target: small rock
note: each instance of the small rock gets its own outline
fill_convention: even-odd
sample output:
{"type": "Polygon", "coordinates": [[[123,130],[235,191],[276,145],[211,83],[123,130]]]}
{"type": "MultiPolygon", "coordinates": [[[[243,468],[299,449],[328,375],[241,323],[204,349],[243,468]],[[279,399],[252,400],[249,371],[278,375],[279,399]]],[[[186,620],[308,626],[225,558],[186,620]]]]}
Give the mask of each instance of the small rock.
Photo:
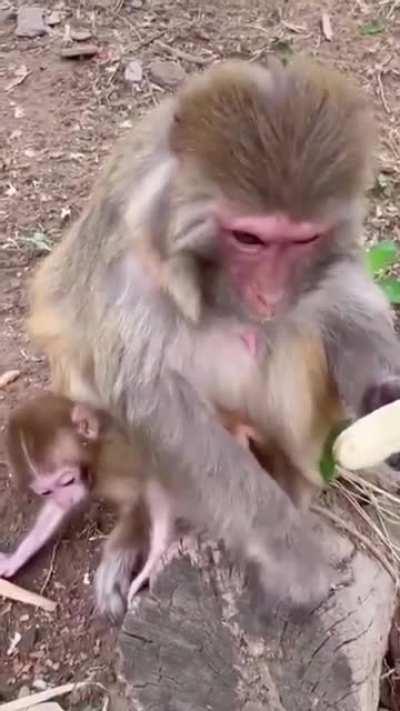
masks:
{"type": "Polygon", "coordinates": [[[61,13],[57,11],[52,11],[46,20],[48,26],[52,27],[61,23],[62,21],[62,17],[61,13]]]}
{"type": "Polygon", "coordinates": [[[89,29],[81,28],[71,28],[70,36],[72,40],[79,42],[89,41],[87,40],[91,39],[92,35],[91,31],[89,29]]]}
{"type": "Polygon", "coordinates": [[[138,83],[142,80],[143,74],[143,70],[142,65],[139,61],[133,60],[127,64],[125,69],[124,76],[125,80],[131,83],[138,83]]]}
{"type": "Polygon", "coordinates": [[[185,79],[186,74],[183,68],[177,63],[173,61],[164,61],[156,59],[149,66],[149,72],[152,80],[163,87],[172,88],[180,84],[185,79]]]}
{"type": "Polygon", "coordinates": [[[92,44],[82,45],[84,44],[80,44],[72,47],[61,49],[61,57],[68,59],[75,59],[86,58],[91,57],[98,54],[99,50],[97,46],[92,44]]]}
{"type": "Polygon", "coordinates": [[[131,0],[131,1],[129,5],[130,9],[136,10],[142,8],[144,3],[143,4],[143,0],[131,0]]]}
{"type": "Polygon", "coordinates": [[[44,20],[44,9],[38,6],[22,6],[18,11],[17,20],[16,37],[25,37],[32,38],[46,34],[48,30],[47,26],[44,20]]]}
{"type": "Polygon", "coordinates": [[[3,373],[0,377],[0,389],[2,389],[16,380],[20,377],[21,373],[19,370],[11,370],[3,373]]]}

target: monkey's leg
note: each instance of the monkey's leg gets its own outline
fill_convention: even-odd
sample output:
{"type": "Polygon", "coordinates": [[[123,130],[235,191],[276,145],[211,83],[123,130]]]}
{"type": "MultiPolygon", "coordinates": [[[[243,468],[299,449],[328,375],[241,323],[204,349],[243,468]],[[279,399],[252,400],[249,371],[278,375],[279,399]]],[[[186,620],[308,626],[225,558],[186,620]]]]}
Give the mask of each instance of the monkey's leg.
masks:
{"type": "Polygon", "coordinates": [[[128,508],[122,512],[120,519],[105,544],[100,564],[96,572],[95,585],[97,605],[99,612],[115,622],[121,619],[126,609],[126,600],[134,572],[146,548],[148,540],[148,516],[145,505],[141,502],[135,506],[128,508]]]}
{"type": "Polygon", "coordinates": [[[146,581],[149,579],[151,573],[157,564],[170,541],[173,525],[173,514],[171,509],[170,500],[165,491],[157,482],[153,481],[148,485],[147,500],[151,524],[150,543],[148,556],[145,565],[139,574],[131,583],[128,596],[128,606],[130,605],[135,595],[146,581]]]}
{"type": "Polygon", "coordinates": [[[317,485],[312,483],[309,478],[304,475],[301,468],[291,461],[282,449],[275,445],[271,445],[268,449],[264,449],[260,444],[250,441],[250,448],[253,453],[261,465],[275,480],[280,486],[289,496],[297,508],[304,511],[308,509],[312,498],[320,488],[317,485]]]}

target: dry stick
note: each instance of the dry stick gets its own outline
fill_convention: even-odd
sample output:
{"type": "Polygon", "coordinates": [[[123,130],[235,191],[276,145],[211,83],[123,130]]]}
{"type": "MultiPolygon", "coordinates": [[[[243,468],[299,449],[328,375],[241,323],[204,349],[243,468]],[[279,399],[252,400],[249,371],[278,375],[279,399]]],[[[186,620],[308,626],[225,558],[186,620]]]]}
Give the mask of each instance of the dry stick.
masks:
{"type": "Polygon", "coordinates": [[[0,596],[6,597],[6,598],[21,602],[38,607],[48,612],[54,612],[57,606],[57,603],[36,593],[32,592],[14,584],[7,580],[0,578],[0,596]]]}
{"type": "Polygon", "coordinates": [[[177,57],[189,62],[199,64],[197,65],[205,66],[214,60],[212,57],[206,58],[198,57],[191,54],[187,52],[171,46],[156,38],[155,43],[162,49],[177,57]]]}
{"type": "Polygon", "coordinates": [[[71,692],[88,685],[88,682],[72,682],[67,684],[66,684],[20,698],[4,704],[0,704],[0,711],[22,711],[26,709],[30,709],[34,706],[39,704],[64,695],[71,692]]]}
{"type": "Polygon", "coordinates": [[[40,593],[42,596],[51,578],[54,571],[54,569],[55,557],[60,544],[60,540],[59,540],[54,544],[49,565],[49,568],[45,579],[40,589],[40,593]]]}
{"type": "Polygon", "coordinates": [[[382,71],[377,72],[377,79],[379,95],[381,99],[382,104],[386,113],[390,115],[392,112],[390,107],[387,101],[384,90],[382,79],[382,71]]]}
{"type": "Polygon", "coordinates": [[[384,567],[393,579],[397,587],[399,584],[399,579],[395,569],[381,553],[378,547],[373,544],[366,536],[356,530],[350,525],[345,522],[341,517],[331,512],[318,504],[314,504],[311,508],[312,511],[323,516],[361,542],[374,556],[384,567]]]}

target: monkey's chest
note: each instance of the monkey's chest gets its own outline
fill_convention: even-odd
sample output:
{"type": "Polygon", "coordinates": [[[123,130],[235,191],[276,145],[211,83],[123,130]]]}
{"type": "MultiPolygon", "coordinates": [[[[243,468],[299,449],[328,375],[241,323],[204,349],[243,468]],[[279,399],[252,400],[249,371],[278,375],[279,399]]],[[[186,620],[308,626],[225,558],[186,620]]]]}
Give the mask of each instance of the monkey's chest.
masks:
{"type": "Polygon", "coordinates": [[[180,362],[184,377],[191,382],[201,398],[211,405],[214,409],[234,413],[235,418],[241,421],[245,419],[250,404],[261,385],[260,372],[260,355],[252,347],[252,339],[248,337],[248,331],[237,325],[231,325],[223,327],[218,326],[202,331],[197,335],[194,346],[191,350],[189,358],[183,358],[180,362]]]}

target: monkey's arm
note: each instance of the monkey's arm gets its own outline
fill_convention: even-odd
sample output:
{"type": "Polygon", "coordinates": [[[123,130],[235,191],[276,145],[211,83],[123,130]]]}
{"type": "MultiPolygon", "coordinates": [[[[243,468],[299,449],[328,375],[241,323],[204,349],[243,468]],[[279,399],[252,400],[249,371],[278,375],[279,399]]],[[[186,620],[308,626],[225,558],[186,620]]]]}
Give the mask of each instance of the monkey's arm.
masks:
{"type": "Polygon", "coordinates": [[[39,513],[35,523],[32,528],[18,546],[14,553],[8,554],[0,553],[0,577],[9,578],[16,574],[53,536],[58,530],[64,522],[66,515],[64,511],[51,501],[44,504],[39,513]]]}
{"type": "Polygon", "coordinates": [[[325,300],[324,312],[319,315],[330,367],[342,397],[357,415],[364,415],[400,397],[400,343],[394,330],[389,305],[379,287],[373,283],[357,263],[349,262],[339,266],[337,272],[331,275],[325,300]]]}
{"type": "MultiPolygon", "coordinates": [[[[108,357],[106,345],[116,340],[107,336],[96,350],[100,357],[106,359],[107,368],[98,367],[96,384],[100,392],[112,393],[109,403],[119,418],[128,423],[136,435],[140,434],[156,462],[158,470],[169,476],[178,507],[182,504],[185,513],[180,514],[198,525],[204,526],[217,538],[222,538],[229,549],[253,565],[258,575],[253,576],[256,591],[262,589],[262,608],[272,613],[272,605],[278,601],[287,601],[295,608],[309,608],[326,595],[329,588],[328,571],[317,543],[304,518],[279,486],[261,468],[252,454],[241,447],[203,405],[195,390],[183,376],[156,363],[149,364],[138,357],[135,325],[125,319],[120,333],[124,336],[117,359],[108,357]],[[132,365],[140,363],[141,369],[133,375],[132,365]],[[116,371],[112,372],[114,362],[116,371]]],[[[117,329],[117,314],[114,308],[113,320],[107,319],[107,325],[117,329]]],[[[157,323],[153,323],[153,330],[158,336],[157,323]]]]}

